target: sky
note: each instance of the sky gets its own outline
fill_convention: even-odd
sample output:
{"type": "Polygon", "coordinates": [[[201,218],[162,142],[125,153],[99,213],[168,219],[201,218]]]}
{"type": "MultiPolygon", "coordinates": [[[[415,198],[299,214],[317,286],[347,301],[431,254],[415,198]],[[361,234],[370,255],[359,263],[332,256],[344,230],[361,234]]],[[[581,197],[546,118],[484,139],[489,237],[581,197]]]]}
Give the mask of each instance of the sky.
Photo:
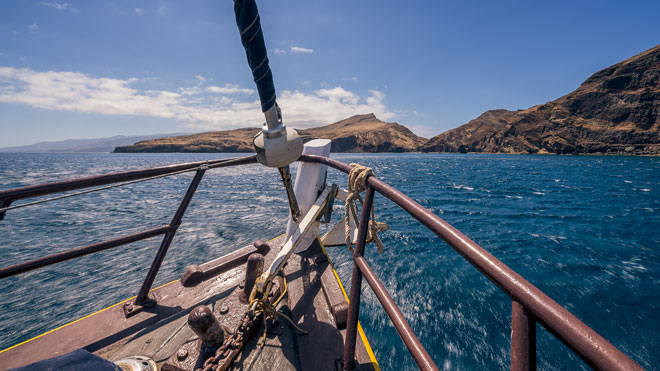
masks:
{"type": "MultiPolygon", "coordinates": [[[[660,44],[660,1],[430,1],[258,0],[263,30],[284,124],[297,128],[326,125],[353,115],[373,112],[383,121],[396,121],[427,138],[459,126],[490,109],[523,109],[566,95],[594,72],[660,44]]],[[[150,1],[56,1],[0,0],[0,148],[54,140],[168,133],[186,133],[260,126],[264,120],[233,14],[232,0],[150,1]]]]}

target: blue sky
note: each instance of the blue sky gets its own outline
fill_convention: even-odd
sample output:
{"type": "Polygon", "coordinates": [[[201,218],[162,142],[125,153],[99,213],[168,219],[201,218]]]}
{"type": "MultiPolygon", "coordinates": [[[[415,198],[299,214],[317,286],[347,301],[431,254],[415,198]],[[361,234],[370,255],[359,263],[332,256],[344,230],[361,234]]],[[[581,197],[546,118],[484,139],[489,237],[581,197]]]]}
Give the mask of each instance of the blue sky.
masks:
{"type": "MultiPolygon", "coordinates": [[[[400,122],[420,135],[429,137],[463,124],[491,108],[519,109],[543,103],[572,91],[592,73],[660,43],[660,1],[451,1],[323,1],[263,0],[258,2],[279,101],[286,124],[300,128],[327,124],[354,114],[373,112],[383,120],[400,122]]],[[[0,0],[0,147],[27,144],[45,140],[218,130],[260,125],[263,119],[234,18],[232,1],[52,1],[0,0]]]]}

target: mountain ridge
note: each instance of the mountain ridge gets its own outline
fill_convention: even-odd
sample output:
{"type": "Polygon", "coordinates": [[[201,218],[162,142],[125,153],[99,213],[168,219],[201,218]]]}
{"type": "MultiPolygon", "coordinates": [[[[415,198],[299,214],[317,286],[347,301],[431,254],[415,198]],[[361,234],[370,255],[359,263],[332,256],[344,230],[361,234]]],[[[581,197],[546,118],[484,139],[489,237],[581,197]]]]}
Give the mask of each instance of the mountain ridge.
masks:
{"type": "MultiPolygon", "coordinates": [[[[313,139],[332,139],[332,152],[338,152],[418,152],[427,139],[416,135],[406,127],[397,123],[380,121],[374,114],[355,115],[329,125],[305,129],[295,129],[305,141],[313,139]]],[[[210,132],[181,136],[177,136],[141,141],[132,145],[116,147],[114,152],[253,152],[252,138],[259,132],[259,128],[244,128],[231,130],[210,132]]]]}
{"type": "Polygon", "coordinates": [[[0,148],[0,153],[8,153],[12,152],[21,153],[51,153],[84,152],[112,152],[118,146],[135,143],[137,141],[146,140],[161,137],[165,135],[179,135],[177,134],[153,134],[151,135],[141,135],[135,136],[117,135],[109,137],[86,139],[68,139],[56,141],[43,141],[27,145],[6,147],[0,148]]]}
{"type": "Polygon", "coordinates": [[[432,138],[421,148],[425,152],[462,152],[568,154],[631,154],[660,155],[660,44],[650,49],[597,72],[585,80],[576,90],[552,101],[519,111],[499,110],[489,110],[467,123],[432,138]]]}

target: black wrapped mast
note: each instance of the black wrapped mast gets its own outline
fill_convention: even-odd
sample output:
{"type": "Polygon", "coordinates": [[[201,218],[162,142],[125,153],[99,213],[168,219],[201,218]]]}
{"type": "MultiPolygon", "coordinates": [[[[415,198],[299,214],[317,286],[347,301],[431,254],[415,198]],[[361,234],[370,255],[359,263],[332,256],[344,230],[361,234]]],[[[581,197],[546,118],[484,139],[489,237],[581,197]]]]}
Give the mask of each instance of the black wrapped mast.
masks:
{"type": "Polygon", "coordinates": [[[234,0],[234,8],[236,20],[240,33],[242,43],[246,51],[249,66],[250,66],[254,80],[256,84],[262,108],[262,112],[265,112],[275,104],[276,96],[272,74],[269,64],[257,6],[255,0],[234,0]]]}
{"type": "Polygon", "coordinates": [[[281,113],[276,103],[276,95],[260,22],[260,18],[255,0],[234,0],[234,8],[237,24],[240,32],[241,40],[246,52],[248,63],[258,90],[262,109],[266,121],[262,129],[253,139],[253,144],[259,162],[267,166],[279,168],[286,188],[293,214],[297,208],[291,184],[287,179],[290,175],[288,165],[297,160],[303,149],[303,141],[294,129],[286,127],[282,121],[281,113]]]}

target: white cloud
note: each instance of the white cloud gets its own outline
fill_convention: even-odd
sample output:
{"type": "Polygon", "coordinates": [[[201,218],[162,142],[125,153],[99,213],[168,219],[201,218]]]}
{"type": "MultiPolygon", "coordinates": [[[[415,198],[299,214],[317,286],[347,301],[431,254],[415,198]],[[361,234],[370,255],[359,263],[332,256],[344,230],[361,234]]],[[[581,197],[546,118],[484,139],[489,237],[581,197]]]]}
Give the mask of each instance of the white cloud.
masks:
{"type": "Polygon", "coordinates": [[[278,48],[274,48],[276,49],[273,49],[274,54],[285,54],[286,52],[286,50],[278,48]]]}
{"type": "Polygon", "coordinates": [[[34,23],[30,25],[29,24],[28,28],[31,32],[35,32],[39,31],[39,26],[35,23],[34,23]]]}
{"type": "Polygon", "coordinates": [[[201,75],[198,74],[194,76],[196,80],[197,79],[199,82],[203,82],[202,83],[207,81],[207,79],[201,75]]]}
{"type": "Polygon", "coordinates": [[[53,1],[54,2],[41,2],[41,5],[51,7],[57,10],[67,10],[76,11],[78,10],[74,8],[73,9],[72,4],[66,2],[62,3],[57,2],[53,1]]]}
{"type": "Polygon", "coordinates": [[[284,122],[298,128],[321,126],[335,122],[356,114],[374,113],[379,119],[388,120],[396,116],[384,104],[385,97],[382,92],[371,90],[368,96],[362,97],[341,87],[336,87],[329,89],[322,89],[309,93],[305,93],[297,91],[283,91],[278,99],[278,103],[282,109],[284,122]]]}
{"type": "MultiPolygon", "coordinates": [[[[249,91],[232,84],[203,87],[196,86],[179,88],[174,91],[142,89],[136,86],[143,80],[137,79],[97,78],[78,72],[36,71],[28,68],[0,67],[0,102],[22,104],[41,109],[114,115],[128,115],[157,117],[177,120],[184,123],[187,127],[206,130],[218,130],[261,125],[263,118],[258,99],[245,97],[241,99],[207,94],[215,90],[225,93],[249,91]]],[[[303,128],[329,124],[353,115],[373,112],[380,118],[386,120],[395,116],[384,104],[384,93],[372,90],[364,97],[340,87],[329,88],[306,93],[297,91],[282,91],[278,99],[283,112],[285,122],[293,127],[303,128]]]]}
{"type": "Polygon", "coordinates": [[[235,94],[237,93],[252,94],[256,91],[252,89],[242,88],[238,85],[232,84],[226,84],[223,86],[210,86],[206,87],[206,91],[213,93],[226,94],[235,94]]]}
{"type": "Polygon", "coordinates": [[[354,76],[350,78],[352,79],[350,80],[354,81],[358,81],[358,78],[354,76]]]}
{"type": "Polygon", "coordinates": [[[296,46],[291,46],[290,48],[292,53],[300,53],[311,54],[315,51],[312,49],[296,46]]]}
{"type": "Polygon", "coordinates": [[[143,9],[139,8],[136,8],[134,9],[137,14],[139,15],[143,14],[143,9]]]}

